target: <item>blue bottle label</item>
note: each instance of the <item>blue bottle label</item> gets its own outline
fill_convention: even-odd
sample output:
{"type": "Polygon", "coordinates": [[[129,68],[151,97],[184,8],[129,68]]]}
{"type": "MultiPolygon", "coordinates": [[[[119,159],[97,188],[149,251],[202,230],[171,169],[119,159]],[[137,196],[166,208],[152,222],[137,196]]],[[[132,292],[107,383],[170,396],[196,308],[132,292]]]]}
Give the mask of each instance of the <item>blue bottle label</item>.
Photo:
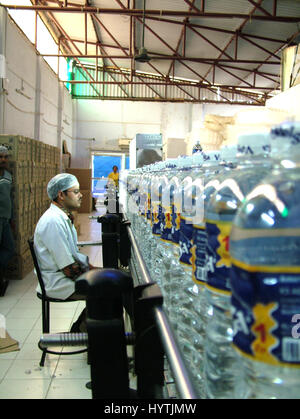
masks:
{"type": "Polygon", "coordinates": [[[172,241],[175,245],[179,245],[180,225],[181,219],[181,215],[179,211],[179,210],[175,204],[173,204],[172,207],[172,241]]]}
{"type": "Polygon", "coordinates": [[[229,250],[229,239],[232,223],[230,222],[206,220],[207,244],[207,254],[208,258],[207,263],[207,286],[217,292],[228,295],[231,293],[229,279],[229,273],[231,265],[229,250]]]}
{"type": "Polygon", "coordinates": [[[236,349],[245,357],[271,365],[300,367],[300,266],[287,267],[271,266],[266,266],[262,268],[247,265],[233,258],[231,272],[232,303],[233,317],[233,330],[234,334],[233,343],[236,349]]]}
{"type": "Polygon", "coordinates": [[[157,236],[160,236],[161,232],[161,224],[162,208],[160,203],[154,202],[152,204],[152,209],[151,213],[152,219],[152,233],[157,236]]]}
{"type": "Polygon", "coordinates": [[[149,193],[147,193],[147,197],[145,214],[147,221],[151,223],[152,222],[151,209],[151,194],[149,193]]]}
{"type": "Polygon", "coordinates": [[[191,221],[190,221],[186,218],[181,216],[180,225],[179,239],[180,251],[180,263],[187,265],[191,265],[192,263],[192,259],[191,261],[192,256],[191,252],[193,235],[193,225],[191,221]]]}
{"type": "Polygon", "coordinates": [[[200,285],[206,283],[206,275],[207,277],[206,268],[206,258],[207,240],[207,236],[205,226],[194,226],[193,231],[193,236],[191,252],[192,256],[192,268],[193,266],[192,275],[193,281],[200,285]]]}
{"type": "Polygon", "coordinates": [[[169,206],[167,207],[163,207],[162,211],[161,222],[161,239],[168,242],[172,242],[172,208],[173,207],[169,206]]]}

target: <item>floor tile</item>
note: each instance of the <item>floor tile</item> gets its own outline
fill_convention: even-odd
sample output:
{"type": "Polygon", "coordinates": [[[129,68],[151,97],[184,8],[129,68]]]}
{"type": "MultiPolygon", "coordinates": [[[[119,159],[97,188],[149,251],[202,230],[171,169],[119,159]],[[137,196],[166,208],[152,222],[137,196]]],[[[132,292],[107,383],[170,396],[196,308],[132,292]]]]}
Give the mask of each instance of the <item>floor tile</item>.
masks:
{"type": "Polygon", "coordinates": [[[8,331],[8,332],[11,337],[19,342],[19,344],[23,344],[27,337],[30,332],[30,329],[18,329],[10,328],[6,330],[8,331]]]}
{"type": "Polygon", "coordinates": [[[14,360],[7,373],[6,374],[5,378],[10,379],[51,379],[55,371],[56,365],[57,367],[58,358],[49,359],[47,356],[44,367],[39,367],[39,360],[14,360]]]}
{"type": "Polygon", "coordinates": [[[24,309],[28,308],[39,309],[39,310],[41,314],[41,300],[36,297],[35,299],[30,300],[21,298],[19,301],[17,301],[13,308],[16,309],[24,309]]]}
{"type": "Polygon", "coordinates": [[[26,379],[4,379],[0,384],[0,399],[45,399],[48,390],[52,379],[39,379],[33,380],[28,378],[26,379]]]}
{"type": "Polygon", "coordinates": [[[7,308],[7,307],[11,308],[15,306],[20,299],[20,296],[14,295],[9,296],[5,295],[6,296],[0,297],[0,313],[2,308],[7,308]]]}
{"type": "Polygon", "coordinates": [[[37,319],[40,317],[41,313],[41,308],[28,308],[30,307],[24,308],[19,308],[13,307],[9,312],[6,317],[7,319],[11,318],[18,319],[37,319]]]}
{"type": "Polygon", "coordinates": [[[53,309],[51,307],[51,319],[73,319],[74,315],[74,309],[53,309]]]}
{"type": "Polygon", "coordinates": [[[78,346],[74,347],[63,347],[62,350],[60,357],[60,363],[62,359],[75,360],[82,360],[86,362],[87,362],[87,352],[80,353],[71,355],[64,355],[65,352],[72,351],[77,351],[82,350],[86,348],[85,346],[78,346]]]}
{"type": "MultiPolygon", "coordinates": [[[[18,360],[36,360],[40,361],[42,355],[42,351],[39,349],[38,345],[32,345],[32,343],[24,343],[22,346],[15,359],[18,360]]],[[[58,362],[57,355],[47,354],[48,359],[53,359],[55,356],[58,362]]]]}
{"type": "MultiPolygon", "coordinates": [[[[51,332],[57,331],[66,332],[64,331],[69,331],[70,328],[72,323],[72,319],[68,318],[51,318],[50,324],[50,328],[51,332]]],[[[34,328],[36,330],[40,330],[42,333],[42,324],[41,320],[39,320],[35,323],[34,328]]]]}
{"type": "Polygon", "coordinates": [[[92,395],[91,390],[86,388],[86,383],[90,380],[84,379],[60,379],[54,378],[50,386],[48,393],[46,397],[48,399],[91,399],[92,395]]]}
{"type": "Polygon", "coordinates": [[[6,361],[7,360],[14,360],[19,352],[20,351],[14,351],[10,352],[2,353],[0,355],[0,361],[2,360],[6,361]]]}
{"type": "Polygon", "coordinates": [[[58,364],[57,368],[55,372],[55,376],[58,380],[60,378],[69,379],[77,379],[81,378],[90,379],[90,367],[87,363],[86,360],[68,359],[61,359],[58,364]]]}
{"type": "Polygon", "coordinates": [[[39,329],[33,329],[29,332],[24,340],[25,343],[30,343],[36,345],[37,345],[38,342],[42,334],[41,329],[41,328],[39,329]]]}
{"type": "Polygon", "coordinates": [[[1,358],[3,356],[8,354],[0,354],[0,376],[0,380],[2,380],[10,367],[12,365],[13,361],[13,359],[5,359],[1,358]]]}
{"type": "Polygon", "coordinates": [[[8,332],[10,333],[10,330],[14,329],[17,330],[27,330],[29,331],[34,327],[38,320],[37,318],[23,318],[20,322],[20,318],[16,318],[8,317],[10,318],[6,318],[6,324],[8,332]]]}
{"type": "Polygon", "coordinates": [[[69,310],[69,309],[73,310],[77,308],[78,306],[78,301],[73,301],[75,302],[70,301],[72,302],[66,302],[60,303],[62,302],[56,303],[51,303],[50,308],[51,313],[55,311],[67,309],[69,310]]]}

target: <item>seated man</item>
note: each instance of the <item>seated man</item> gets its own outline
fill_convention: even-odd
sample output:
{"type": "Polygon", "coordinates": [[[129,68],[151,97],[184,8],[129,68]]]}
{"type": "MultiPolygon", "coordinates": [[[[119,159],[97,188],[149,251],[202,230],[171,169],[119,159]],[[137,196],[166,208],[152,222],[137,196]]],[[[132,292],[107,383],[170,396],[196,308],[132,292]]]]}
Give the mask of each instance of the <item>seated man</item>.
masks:
{"type": "MultiPolygon", "coordinates": [[[[34,235],[34,245],[37,258],[45,286],[45,290],[48,297],[64,300],[84,300],[85,296],[76,294],[75,289],[75,279],[87,270],[95,268],[89,264],[88,257],[78,251],[77,242],[77,233],[73,223],[73,217],[71,212],[78,209],[81,204],[82,196],[77,178],[71,174],[63,173],[57,175],[48,182],[47,189],[48,195],[52,202],[48,210],[42,215],[37,224],[34,235]]],[[[71,328],[71,332],[86,331],[85,324],[85,309],[71,328]]],[[[36,291],[41,292],[39,285],[36,291]]]]}

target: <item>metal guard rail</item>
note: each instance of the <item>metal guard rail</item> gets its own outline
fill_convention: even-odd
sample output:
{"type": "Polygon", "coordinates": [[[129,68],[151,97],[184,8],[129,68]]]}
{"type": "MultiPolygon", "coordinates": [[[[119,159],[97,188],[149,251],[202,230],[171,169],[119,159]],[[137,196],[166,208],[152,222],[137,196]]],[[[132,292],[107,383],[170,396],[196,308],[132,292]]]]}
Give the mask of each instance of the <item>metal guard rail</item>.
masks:
{"type": "MultiPolygon", "coordinates": [[[[160,336],[173,376],[179,396],[183,399],[200,399],[194,387],[192,380],[184,362],[183,357],[173,332],[163,308],[159,307],[154,307],[154,315],[160,336]]],[[[142,256],[130,225],[127,226],[129,239],[131,243],[133,253],[141,275],[142,283],[148,284],[153,282],[142,256]]]]}

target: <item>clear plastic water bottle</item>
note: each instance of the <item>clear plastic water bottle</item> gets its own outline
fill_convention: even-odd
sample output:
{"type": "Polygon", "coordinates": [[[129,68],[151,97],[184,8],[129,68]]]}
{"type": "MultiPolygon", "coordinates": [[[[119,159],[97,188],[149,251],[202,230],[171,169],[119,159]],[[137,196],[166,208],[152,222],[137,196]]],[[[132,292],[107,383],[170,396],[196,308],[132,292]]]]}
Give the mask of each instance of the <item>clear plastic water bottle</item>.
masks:
{"type": "Polygon", "coordinates": [[[243,381],[237,389],[237,397],[263,398],[300,399],[300,336],[299,332],[300,308],[300,219],[299,215],[300,201],[300,123],[290,123],[286,122],[271,129],[271,145],[274,164],[272,173],[251,191],[235,217],[230,238],[230,248],[232,260],[231,280],[234,329],[233,343],[239,354],[245,375],[243,381]]]}
{"type": "Polygon", "coordinates": [[[136,196],[134,201],[135,203],[134,207],[136,212],[134,223],[135,228],[134,233],[136,239],[141,253],[148,270],[151,265],[150,263],[151,253],[151,244],[153,239],[152,234],[151,219],[150,215],[151,211],[150,205],[151,201],[151,186],[152,178],[155,172],[155,164],[153,164],[142,167],[135,180],[136,185],[136,196]]]}
{"type": "Polygon", "coordinates": [[[161,266],[156,262],[157,254],[157,248],[159,241],[161,231],[162,209],[162,190],[164,189],[166,180],[165,171],[165,162],[160,162],[155,165],[151,180],[151,214],[152,236],[150,244],[149,242],[151,255],[149,261],[150,269],[149,269],[151,276],[152,280],[157,282],[160,286],[162,285],[161,266]]]}
{"type": "Polygon", "coordinates": [[[164,306],[166,312],[169,313],[169,304],[168,300],[171,284],[168,275],[173,256],[172,225],[172,210],[173,184],[171,181],[173,177],[177,172],[177,163],[176,159],[168,159],[166,162],[164,171],[160,175],[161,178],[160,183],[162,187],[161,196],[161,202],[160,228],[157,235],[158,239],[156,245],[154,257],[154,261],[157,273],[161,279],[161,289],[163,293],[165,303],[164,306]]]}
{"type": "MultiPolygon", "coordinates": [[[[171,223],[169,224],[171,228],[170,242],[169,251],[164,262],[165,300],[165,305],[167,309],[169,318],[174,329],[176,332],[178,325],[177,321],[178,313],[178,307],[180,303],[179,297],[180,287],[181,285],[180,280],[183,268],[180,262],[180,224],[181,222],[183,185],[193,182],[190,175],[191,161],[191,157],[182,157],[177,159],[176,168],[169,181],[167,193],[170,192],[171,216],[171,223]]],[[[164,205],[167,207],[168,197],[166,193],[164,205]]]]}
{"type": "Polygon", "coordinates": [[[134,170],[130,170],[127,177],[127,214],[128,218],[131,223],[131,228],[135,234],[139,202],[139,180],[141,173],[141,169],[136,169],[134,170]]]}
{"type": "Polygon", "coordinates": [[[199,227],[203,225],[204,206],[202,197],[205,178],[208,177],[208,173],[213,173],[219,166],[220,153],[216,152],[205,153],[193,155],[189,182],[185,181],[181,186],[182,196],[182,212],[180,216],[179,243],[181,251],[179,257],[180,266],[173,278],[179,283],[176,292],[177,333],[179,342],[186,360],[190,366],[197,386],[200,397],[204,397],[203,388],[202,362],[203,346],[203,326],[201,318],[200,291],[199,270],[197,271],[198,278],[197,280],[195,270],[197,252],[199,256],[199,249],[200,243],[195,241],[195,231],[199,232],[199,227]]]}
{"type": "Polygon", "coordinates": [[[197,319],[194,333],[197,343],[195,346],[197,350],[193,352],[192,362],[196,376],[196,383],[201,398],[206,398],[206,393],[204,384],[205,380],[204,375],[204,346],[206,327],[208,319],[212,312],[206,298],[205,288],[207,280],[207,236],[205,226],[205,211],[210,197],[218,188],[220,184],[219,178],[234,167],[234,163],[236,159],[236,146],[223,149],[211,156],[211,159],[202,166],[203,173],[202,182],[202,192],[201,197],[197,197],[203,207],[203,216],[194,218],[193,227],[193,236],[191,254],[192,252],[192,277],[194,285],[191,289],[194,295],[193,304],[193,318],[197,319]]]}
{"type": "Polygon", "coordinates": [[[232,347],[232,340],[233,336],[230,298],[231,294],[229,279],[229,274],[231,266],[229,250],[229,235],[231,230],[232,222],[238,208],[241,204],[249,191],[263,179],[269,171],[271,166],[271,161],[268,157],[270,148],[269,134],[251,134],[240,136],[238,142],[238,163],[236,167],[219,179],[220,185],[209,200],[205,214],[206,222],[208,263],[207,280],[205,291],[208,303],[213,309],[206,326],[205,351],[205,369],[206,393],[209,398],[233,398],[235,384],[239,371],[236,366],[236,355],[232,347]]]}

